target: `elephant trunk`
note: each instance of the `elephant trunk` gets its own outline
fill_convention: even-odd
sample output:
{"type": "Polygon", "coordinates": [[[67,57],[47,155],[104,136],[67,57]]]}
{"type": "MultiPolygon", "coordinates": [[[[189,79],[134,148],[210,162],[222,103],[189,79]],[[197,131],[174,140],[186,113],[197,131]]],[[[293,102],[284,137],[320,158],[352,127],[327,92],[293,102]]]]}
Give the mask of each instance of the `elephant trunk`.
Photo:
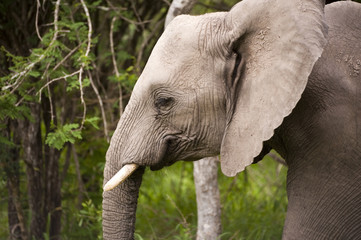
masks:
{"type": "Polygon", "coordinates": [[[103,211],[102,215],[103,219],[103,238],[106,240],[134,239],[134,235],[136,214],[137,202],[139,193],[139,189],[142,181],[142,176],[146,167],[137,167],[131,175],[118,186],[114,185],[110,188],[107,188],[107,184],[111,178],[113,178],[129,158],[129,153],[134,153],[133,148],[136,144],[132,141],[128,141],[128,137],[132,135],[132,129],[136,123],[130,120],[135,116],[131,115],[128,105],[120,120],[112,138],[106,157],[106,163],[104,171],[104,187],[106,191],[103,192],[103,211]]]}
{"type": "MultiPolygon", "coordinates": [[[[121,184],[113,190],[109,191],[105,191],[103,194],[103,238],[106,240],[110,239],[115,240],[121,239],[124,240],[134,239],[134,235],[136,214],[137,202],[139,191],[140,186],[142,181],[142,176],[144,172],[144,167],[139,167],[134,173],[121,184]]],[[[112,170],[107,170],[104,173],[105,180],[111,178],[114,174],[112,170]]]]}

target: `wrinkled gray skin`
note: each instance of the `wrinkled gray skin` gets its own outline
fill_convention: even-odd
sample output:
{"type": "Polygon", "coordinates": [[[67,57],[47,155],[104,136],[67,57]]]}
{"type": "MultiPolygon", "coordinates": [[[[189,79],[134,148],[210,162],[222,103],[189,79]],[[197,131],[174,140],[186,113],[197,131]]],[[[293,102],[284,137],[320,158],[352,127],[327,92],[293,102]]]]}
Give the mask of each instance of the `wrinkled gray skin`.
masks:
{"type": "Polygon", "coordinates": [[[221,153],[222,172],[231,177],[245,168],[262,150],[275,149],[285,158],[289,166],[287,185],[289,202],[283,236],[284,239],[358,239],[361,235],[361,105],[361,8],[359,4],[348,2],[335,3],[326,7],[326,21],[329,27],[328,42],[320,59],[314,64],[320,55],[324,46],[322,16],[322,5],[317,1],[278,0],[274,1],[246,0],[227,13],[208,14],[200,18],[179,16],[169,26],[158,42],[134,90],[130,101],[119,123],[108,150],[104,178],[105,183],[125,164],[136,163],[141,166],[132,176],[119,186],[103,195],[103,223],[104,239],[133,239],[137,198],[145,165],[156,171],[179,160],[193,160],[221,153]],[[256,18],[262,13],[261,6],[267,6],[266,15],[256,18]],[[290,31],[296,28],[300,31],[290,31]]]}
{"type": "Polygon", "coordinates": [[[287,180],[288,206],[285,226],[283,235],[284,239],[361,239],[361,72],[361,9],[360,4],[353,4],[348,9],[346,4],[336,3],[333,8],[326,8],[326,20],[329,26],[329,41],[321,57],[314,67],[308,83],[300,101],[292,113],[276,131],[274,136],[267,144],[277,150],[287,161],[289,167],[287,180]]]}

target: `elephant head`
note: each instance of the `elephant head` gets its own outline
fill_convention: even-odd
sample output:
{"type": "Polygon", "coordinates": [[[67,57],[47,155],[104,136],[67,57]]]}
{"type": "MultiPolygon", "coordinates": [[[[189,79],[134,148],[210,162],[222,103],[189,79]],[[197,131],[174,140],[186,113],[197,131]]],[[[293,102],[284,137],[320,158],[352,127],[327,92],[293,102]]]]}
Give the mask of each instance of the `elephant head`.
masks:
{"type": "Polygon", "coordinates": [[[133,237],[135,214],[138,192],[144,167],[148,166],[154,171],[170,165],[179,160],[193,160],[221,153],[221,167],[224,174],[232,177],[249,165],[262,149],[262,143],[273,135],[274,130],[292,110],[300,98],[314,64],[321,54],[325,41],[325,26],[323,20],[323,12],[324,2],[319,0],[244,0],[236,5],[228,12],[212,13],[200,16],[179,16],[172,21],[158,41],[134,89],[128,105],[118,124],[107,153],[104,177],[105,188],[114,190],[103,192],[103,227],[105,239],[128,239],[133,237]],[[130,173],[138,168],[136,172],[117,188],[116,185],[124,179],[116,177],[126,172],[130,173]],[[124,166],[125,168],[116,174],[124,166]]]}

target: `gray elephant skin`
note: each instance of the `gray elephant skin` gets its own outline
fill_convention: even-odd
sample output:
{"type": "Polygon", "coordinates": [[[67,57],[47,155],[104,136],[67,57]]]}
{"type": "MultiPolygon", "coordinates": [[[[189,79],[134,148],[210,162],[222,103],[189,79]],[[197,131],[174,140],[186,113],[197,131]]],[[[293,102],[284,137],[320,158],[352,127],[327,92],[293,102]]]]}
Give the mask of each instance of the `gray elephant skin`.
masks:
{"type": "Polygon", "coordinates": [[[139,168],[120,185],[103,193],[103,229],[104,239],[133,239],[138,194],[145,167],[158,170],[179,160],[189,161],[220,154],[222,173],[232,177],[253,162],[254,158],[272,147],[285,158],[289,167],[287,179],[287,190],[289,202],[282,239],[361,239],[361,4],[349,1],[334,3],[325,7],[321,0],[244,0],[236,5],[228,12],[213,13],[200,16],[179,16],[172,21],[157,43],[134,89],[132,96],[112,138],[107,154],[104,175],[105,184],[123,167],[133,163],[139,168]]]}

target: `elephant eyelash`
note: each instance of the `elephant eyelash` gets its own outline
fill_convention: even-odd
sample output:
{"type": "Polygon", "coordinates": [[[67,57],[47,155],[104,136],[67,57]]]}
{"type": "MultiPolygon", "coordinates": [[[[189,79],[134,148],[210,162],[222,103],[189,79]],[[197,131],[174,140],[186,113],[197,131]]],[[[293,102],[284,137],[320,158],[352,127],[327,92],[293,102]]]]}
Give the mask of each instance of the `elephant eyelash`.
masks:
{"type": "Polygon", "coordinates": [[[154,104],[157,109],[160,110],[164,110],[162,111],[169,110],[173,105],[174,101],[175,101],[173,97],[160,97],[156,99],[154,104]]]}
{"type": "Polygon", "coordinates": [[[240,66],[242,62],[242,55],[237,53],[233,53],[237,56],[236,57],[232,73],[232,78],[234,82],[234,79],[241,77],[240,76],[241,71],[240,66]]]}

